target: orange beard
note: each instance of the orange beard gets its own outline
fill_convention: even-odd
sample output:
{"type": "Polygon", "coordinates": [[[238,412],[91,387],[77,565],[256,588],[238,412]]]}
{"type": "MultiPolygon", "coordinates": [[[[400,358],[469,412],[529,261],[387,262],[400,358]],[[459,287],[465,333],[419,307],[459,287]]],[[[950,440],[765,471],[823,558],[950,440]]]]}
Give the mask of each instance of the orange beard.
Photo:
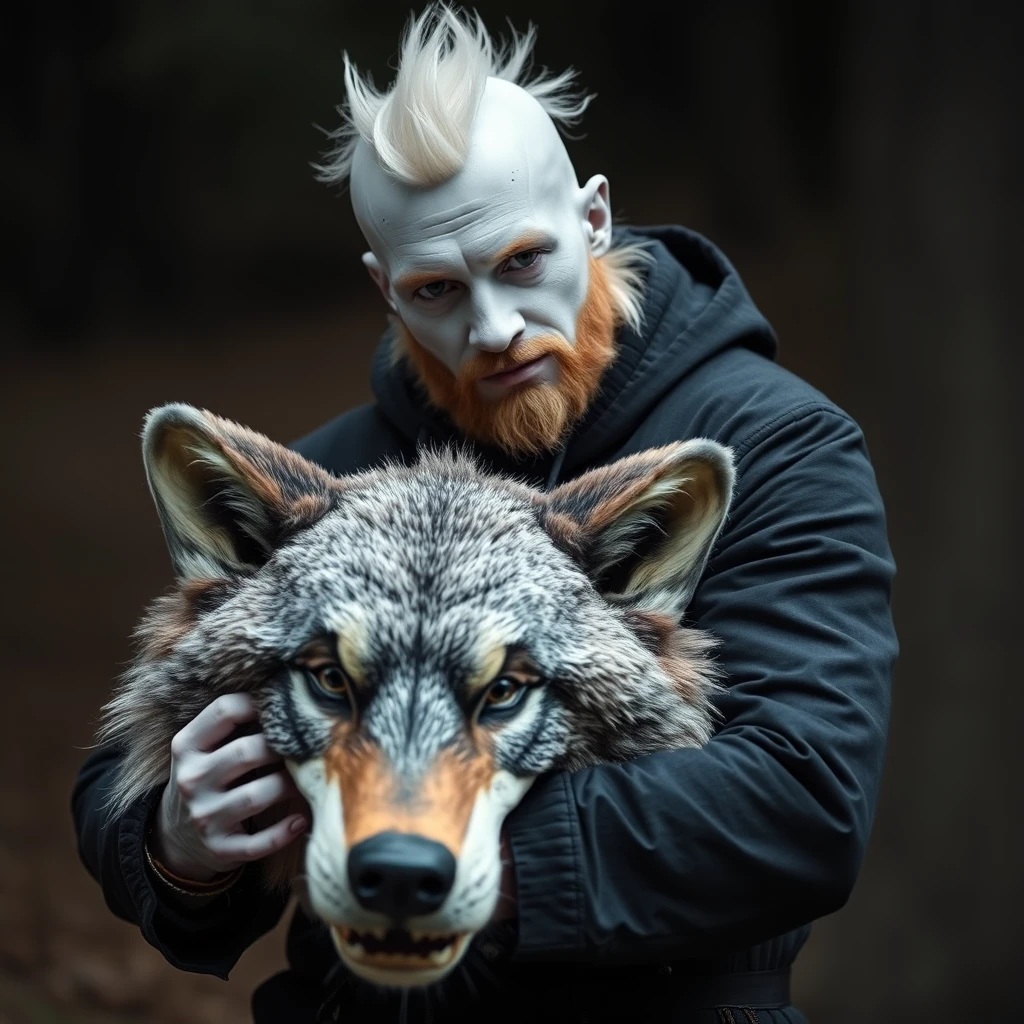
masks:
{"type": "Polygon", "coordinates": [[[602,375],[615,357],[614,336],[618,325],[605,271],[599,260],[589,256],[589,286],[576,321],[575,345],[556,335],[539,335],[515,346],[514,350],[499,353],[479,352],[454,374],[418,343],[404,323],[396,318],[398,352],[406,357],[426,389],[430,402],[447,412],[455,425],[470,438],[496,446],[515,456],[555,449],[569,428],[581,418],[597,392],[602,375]],[[498,401],[487,402],[480,397],[476,384],[482,377],[505,371],[545,355],[552,355],[558,367],[556,383],[523,383],[498,401]]]}

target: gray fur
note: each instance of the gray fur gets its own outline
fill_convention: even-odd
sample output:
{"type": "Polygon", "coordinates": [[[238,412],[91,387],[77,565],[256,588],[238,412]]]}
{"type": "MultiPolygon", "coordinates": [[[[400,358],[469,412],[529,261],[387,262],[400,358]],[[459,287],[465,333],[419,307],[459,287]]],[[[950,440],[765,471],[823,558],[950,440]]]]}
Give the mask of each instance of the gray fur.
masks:
{"type": "MultiPolygon", "coordinates": [[[[481,631],[527,650],[544,679],[541,711],[529,736],[494,733],[495,764],[517,776],[633,758],[656,750],[704,744],[713,731],[716,672],[709,635],[680,627],[656,643],[638,625],[638,614],[669,609],[677,622],[701,574],[727,510],[732,484],[732,453],[709,440],[668,447],[650,455],[667,465],[685,456],[710,467],[718,489],[700,539],[698,558],[671,587],[658,580],[658,595],[635,590],[603,594],[594,585],[595,565],[605,572],[600,536],[569,537],[555,527],[554,516],[585,522],[589,491],[578,480],[546,497],[515,482],[482,474],[468,457],[450,452],[424,454],[413,467],[396,465],[338,480],[264,438],[187,406],[169,406],[149,415],[144,442],[146,468],[179,576],[175,591],[154,603],[137,631],[140,651],[106,708],[100,738],[123,746],[126,758],[110,798],[116,812],[168,779],[171,737],[220,694],[244,690],[258,695],[262,724],[272,748],[294,761],[321,755],[332,740],[322,721],[304,716],[290,694],[297,670],[288,664],[308,640],[352,630],[364,639],[364,669],[371,696],[360,711],[360,728],[400,775],[420,773],[440,749],[466,742],[466,714],[456,697],[473,664],[481,631]],[[191,431],[189,470],[201,475],[169,497],[161,473],[161,438],[179,427],[191,431]],[[267,505],[249,487],[247,466],[274,479],[283,498],[267,505]],[[186,538],[167,511],[168,501],[195,502],[196,527],[186,538]],[[218,527],[200,500],[211,480],[233,524],[218,527]],[[203,551],[204,530],[216,530],[219,537],[203,551]],[[225,555],[225,540],[239,543],[239,556],[225,555]]],[[[592,494],[603,499],[619,478],[616,466],[606,468],[592,494]]],[[[658,507],[639,514],[649,524],[658,507]]]]}

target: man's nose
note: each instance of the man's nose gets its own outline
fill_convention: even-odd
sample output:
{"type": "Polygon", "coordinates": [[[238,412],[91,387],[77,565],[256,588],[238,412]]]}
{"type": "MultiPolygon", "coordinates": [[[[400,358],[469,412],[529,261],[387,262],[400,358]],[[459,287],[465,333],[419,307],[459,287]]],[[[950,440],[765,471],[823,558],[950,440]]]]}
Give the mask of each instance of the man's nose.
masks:
{"type": "Polygon", "coordinates": [[[456,859],[444,845],[421,836],[394,832],[383,832],[357,843],[348,853],[348,874],[352,891],[361,906],[368,910],[378,912],[395,921],[431,913],[440,908],[452,887],[456,872],[456,859]]]}
{"type": "Polygon", "coordinates": [[[476,297],[473,306],[473,317],[470,327],[468,341],[470,346],[484,351],[495,352],[504,352],[523,331],[525,327],[525,320],[515,308],[502,308],[501,304],[488,294],[476,297]]]}

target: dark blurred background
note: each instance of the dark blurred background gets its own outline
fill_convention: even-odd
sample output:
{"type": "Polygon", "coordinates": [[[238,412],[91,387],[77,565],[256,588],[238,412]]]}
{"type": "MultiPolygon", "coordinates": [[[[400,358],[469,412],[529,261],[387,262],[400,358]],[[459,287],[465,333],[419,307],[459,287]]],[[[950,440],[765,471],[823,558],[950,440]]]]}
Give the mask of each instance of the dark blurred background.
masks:
{"type": "MultiPolygon", "coordinates": [[[[1021,672],[1015,657],[1020,520],[1017,290],[1022,267],[1022,5],[808,0],[650,3],[480,2],[491,31],[539,24],[538,62],[558,70],[571,63],[598,97],[570,150],[581,177],[607,173],[620,220],[686,223],[723,246],[781,336],[781,361],[847,408],[864,426],[886,500],[899,572],[895,606],[901,642],[887,770],[872,845],[849,906],[820,924],[797,966],[796,991],[813,1022],[1010,1020],[1014,1014],[1021,935],[1021,672]]],[[[346,196],[314,183],[312,172],[342,97],[342,48],[380,84],[390,80],[406,3],[282,0],[18,0],[2,11],[2,269],[5,658],[0,719],[0,1021],[246,1021],[250,988],[284,961],[281,930],[252,948],[227,984],[174,971],[129,926],[114,919],[76,858],[67,795],[142,605],[170,582],[169,564],[141,470],[137,435],[146,409],[171,399],[200,404],[287,441],[368,397],[367,369],[384,310],[358,259],[363,247],[346,196]]]]}

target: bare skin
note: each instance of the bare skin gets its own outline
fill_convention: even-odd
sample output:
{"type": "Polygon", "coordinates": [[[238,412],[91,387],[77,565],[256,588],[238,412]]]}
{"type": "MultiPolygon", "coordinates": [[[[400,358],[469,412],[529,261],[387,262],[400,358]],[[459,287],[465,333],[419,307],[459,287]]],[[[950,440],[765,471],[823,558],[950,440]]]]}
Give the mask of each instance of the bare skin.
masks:
{"type": "Polygon", "coordinates": [[[249,818],[300,795],[279,756],[270,751],[262,732],[231,738],[237,727],[257,721],[257,710],[251,695],[239,693],[220,696],[172,738],[170,778],[161,798],[154,827],[152,852],[171,872],[183,878],[202,883],[251,861],[258,861],[285,848],[310,827],[306,816],[291,814],[267,829],[250,834],[245,823],[249,818]],[[237,781],[255,768],[279,764],[281,769],[239,785],[237,781]]]}

